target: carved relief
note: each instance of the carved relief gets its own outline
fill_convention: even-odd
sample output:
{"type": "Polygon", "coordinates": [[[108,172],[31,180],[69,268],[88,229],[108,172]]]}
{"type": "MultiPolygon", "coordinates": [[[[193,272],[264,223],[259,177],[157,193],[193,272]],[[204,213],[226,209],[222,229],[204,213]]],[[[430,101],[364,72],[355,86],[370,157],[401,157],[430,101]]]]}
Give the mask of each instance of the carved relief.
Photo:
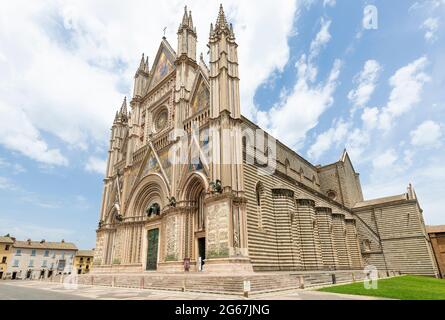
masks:
{"type": "Polygon", "coordinates": [[[166,220],[166,228],[165,230],[166,234],[165,261],[174,261],[178,260],[179,253],[178,250],[178,240],[179,242],[178,235],[179,232],[178,227],[178,218],[175,214],[175,216],[169,216],[166,220]]]}
{"type": "Polygon", "coordinates": [[[230,209],[228,203],[217,203],[208,206],[207,211],[207,227],[208,231],[207,238],[207,258],[216,258],[227,257],[229,253],[229,240],[228,236],[229,232],[228,218],[230,209]]]}

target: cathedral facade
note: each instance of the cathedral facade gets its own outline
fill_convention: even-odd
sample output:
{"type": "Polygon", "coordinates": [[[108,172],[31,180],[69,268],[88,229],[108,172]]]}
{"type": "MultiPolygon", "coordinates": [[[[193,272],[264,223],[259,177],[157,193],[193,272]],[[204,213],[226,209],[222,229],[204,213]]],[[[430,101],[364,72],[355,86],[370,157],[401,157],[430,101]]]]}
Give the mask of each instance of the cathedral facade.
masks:
{"type": "Polygon", "coordinates": [[[190,12],[185,11],[178,30],[178,43],[176,52],[164,36],[151,69],[144,55],[135,76],[134,93],[129,105],[124,101],[114,120],[112,129],[94,261],[93,273],[138,272],[150,271],[169,272],[197,271],[212,272],[243,272],[317,270],[358,270],[370,265],[378,269],[435,276],[437,270],[417,197],[411,185],[404,194],[373,200],[364,201],[359,178],[345,150],[338,162],[323,166],[315,166],[241,115],[239,85],[237,45],[232,25],[228,23],[221,7],[215,24],[210,27],[208,64],[196,52],[197,35],[190,12]]]}

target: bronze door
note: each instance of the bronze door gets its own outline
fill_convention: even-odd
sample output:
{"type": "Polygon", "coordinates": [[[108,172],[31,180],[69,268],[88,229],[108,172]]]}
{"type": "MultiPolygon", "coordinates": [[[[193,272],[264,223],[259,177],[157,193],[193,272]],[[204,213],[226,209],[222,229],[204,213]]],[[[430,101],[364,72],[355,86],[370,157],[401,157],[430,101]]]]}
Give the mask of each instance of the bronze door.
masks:
{"type": "Polygon", "coordinates": [[[159,229],[152,229],[148,231],[148,236],[147,234],[148,239],[147,260],[146,270],[156,270],[157,268],[158,246],[159,233],[159,229]]]}

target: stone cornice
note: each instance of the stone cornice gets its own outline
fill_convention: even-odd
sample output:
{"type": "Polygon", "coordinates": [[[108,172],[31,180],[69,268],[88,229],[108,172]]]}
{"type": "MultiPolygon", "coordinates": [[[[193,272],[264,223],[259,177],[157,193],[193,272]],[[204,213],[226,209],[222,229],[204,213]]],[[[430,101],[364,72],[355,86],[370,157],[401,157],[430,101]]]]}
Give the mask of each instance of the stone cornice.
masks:
{"type": "Polygon", "coordinates": [[[311,199],[298,199],[296,200],[298,205],[301,206],[315,207],[315,201],[311,199]]]}
{"type": "Polygon", "coordinates": [[[315,207],[316,213],[321,213],[319,214],[323,213],[332,214],[332,209],[328,207],[315,207]]]}

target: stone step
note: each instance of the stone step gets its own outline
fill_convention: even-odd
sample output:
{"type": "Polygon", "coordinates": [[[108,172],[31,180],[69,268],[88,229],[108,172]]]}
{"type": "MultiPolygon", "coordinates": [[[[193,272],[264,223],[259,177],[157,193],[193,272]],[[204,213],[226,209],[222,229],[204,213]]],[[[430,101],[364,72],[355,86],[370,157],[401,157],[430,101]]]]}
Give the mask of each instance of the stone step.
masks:
{"type": "Polygon", "coordinates": [[[251,294],[298,289],[302,287],[301,280],[303,280],[305,288],[322,286],[332,284],[332,274],[336,275],[336,283],[340,283],[353,282],[353,274],[356,281],[364,278],[364,274],[360,271],[355,270],[347,272],[343,271],[322,272],[286,273],[249,274],[236,276],[230,275],[226,276],[206,274],[112,274],[91,274],[79,276],[79,283],[84,284],[123,287],[168,290],[181,291],[185,289],[187,291],[230,294],[243,294],[244,280],[250,280],[251,294]]]}

